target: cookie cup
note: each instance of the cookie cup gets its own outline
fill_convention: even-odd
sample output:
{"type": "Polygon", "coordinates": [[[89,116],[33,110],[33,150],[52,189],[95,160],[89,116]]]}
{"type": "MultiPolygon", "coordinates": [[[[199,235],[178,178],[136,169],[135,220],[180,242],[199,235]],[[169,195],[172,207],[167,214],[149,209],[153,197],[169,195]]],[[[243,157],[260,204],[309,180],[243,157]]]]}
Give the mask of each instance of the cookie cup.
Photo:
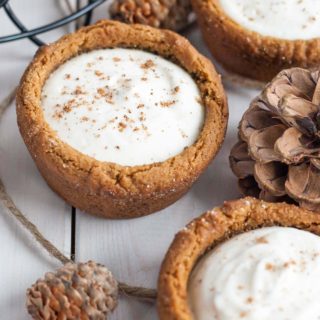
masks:
{"type": "Polygon", "coordinates": [[[289,40],[268,36],[264,36],[256,32],[247,29],[231,19],[224,11],[218,0],[192,0],[193,6],[198,18],[199,24],[204,38],[212,54],[223,66],[228,71],[250,78],[262,81],[269,81],[283,69],[297,66],[307,68],[318,66],[320,63],[320,38],[316,38],[308,40],[289,40]]]}
{"type": "Polygon", "coordinates": [[[222,242],[238,234],[258,228],[274,226],[292,227],[311,232],[320,236],[320,216],[309,211],[300,208],[296,206],[283,203],[269,203],[248,197],[239,200],[229,201],[225,202],[223,206],[219,207],[207,212],[194,220],[176,235],[166,255],[161,267],[158,283],[158,298],[157,303],[158,313],[161,320],[192,320],[193,316],[188,303],[188,283],[192,270],[203,255],[222,242]]]}
{"type": "Polygon", "coordinates": [[[70,204],[89,213],[109,218],[130,218],[146,215],[166,207],[179,199],[191,186],[218,152],[225,135],[228,114],[226,100],[219,76],[210,62],[196,51],[187,40],[173,32],[160,30],[140,25],[128,25],[111,21],[102,21],[94,25],[80,29],[75,33],[67,35],[54,43],[40,48],[22,77],[17,94],[17,115],[20,132],[28,149],[40,172],[50,187],[70,204]],[[205,113],[204,125],[195,143],[176,156],[161,162],[138,166],[124,166],[114,163],[99,161],[80,152],[60,140],[45,120],[41,106],[41,93],[46,80],[55,69],[68,60],[80,54],[91,50],[117,47],[134,48],[152,52],[178,64],[192,76],[200,91],[205,113]]]}

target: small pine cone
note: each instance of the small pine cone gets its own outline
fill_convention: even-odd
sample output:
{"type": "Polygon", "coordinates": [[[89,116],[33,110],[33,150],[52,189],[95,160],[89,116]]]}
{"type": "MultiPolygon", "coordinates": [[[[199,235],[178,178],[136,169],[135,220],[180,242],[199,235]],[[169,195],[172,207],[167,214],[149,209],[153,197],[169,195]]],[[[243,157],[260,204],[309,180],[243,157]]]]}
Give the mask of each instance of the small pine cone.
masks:
{"type": "Polygon", "coordinates": [[[58,269],[56,273],[47,273],[44,279],[39,279],[32,287],[27,290],[27,308],[30,315],[37,320],[92,320],[105,320],[108,314],[114,310],[117,304],[118,294],[118,283],[113,277],[110,271],[105,267],[92,261],[88,261],[90,262],[77,264],[69,263],[58,269]]]}
{"type": "Polygon", "coordinates": [[[114,0],[110,8],[110,14],[113,19],[128,23],[139,23],[148,25],[154,27],[165,28],[179,31],[187,25],[189,16],[192,10],[190,0],[114,0]]]}
{"type": "Polygon", "coordinates": [[[320,211],[320,70],[307,70],[299,68],[294,68],[282,71],[269,83],[261,94],[253,101],[241,120],[239,128],[239,142],[232,148],[230,156],[230,164],[233,171],[239,180],[239,187],[245,195],[253,195],[268,201],[284,201],[297,203],[302,207],[311,210],[320,211]]]}

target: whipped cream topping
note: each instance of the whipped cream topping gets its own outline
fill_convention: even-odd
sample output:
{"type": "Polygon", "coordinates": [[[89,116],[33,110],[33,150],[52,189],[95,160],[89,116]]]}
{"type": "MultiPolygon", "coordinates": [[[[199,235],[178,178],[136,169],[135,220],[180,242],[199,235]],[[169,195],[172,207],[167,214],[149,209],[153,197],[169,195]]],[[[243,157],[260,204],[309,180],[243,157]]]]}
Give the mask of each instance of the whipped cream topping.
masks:
{"type": "Polygon", "coordinates": [[[320,291],[320,238],[312,233],[291,228],[277,227],[259,229],[238,235],[220,245],[204,256],[199,262],[192,273],[189,282],[189,301],[195,320],[237,320],[241,319],[252,320],[268,320],[272,319],[281,320],[320,320],[320,306],[318,299],[320,291]]]}
{"type": "Polygon", "coordinates": [[[64,63],[49,76],[42,90],[42,106],[45,119],[60,139],[82,153],[90,156],[100,161],[106,161],[128,166],[141,165],[164,161],[180,153],[196,141],[203,126],[205,112],[201,102],[200,93],[196,84],[189,74],[177,65],[156,55],[139,50],[118,48],[96,50],[82,54],[64,63]]]}
{"type": "Polygon", "coordinates": [[[320,37],[320,1],[316,0],[231,0],[219,0],[222,8],[229,17],[241,26],[265,36],[269,36],[289,40],[296,40],[301,39],[305,40],[320,37]]]}

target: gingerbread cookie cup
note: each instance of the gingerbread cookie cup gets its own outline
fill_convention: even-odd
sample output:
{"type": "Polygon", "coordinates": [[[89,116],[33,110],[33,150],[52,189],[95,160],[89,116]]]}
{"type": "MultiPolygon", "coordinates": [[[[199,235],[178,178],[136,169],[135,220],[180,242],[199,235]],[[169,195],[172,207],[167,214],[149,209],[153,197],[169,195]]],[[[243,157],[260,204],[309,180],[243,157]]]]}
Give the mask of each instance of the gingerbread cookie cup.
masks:
{"type": "MultiPolygon", "coordinates": [[[[111,21],[101,21],[95,25],[83,28],[77,32],[63,37],[53,44],[40,48],[22,78],[17,95],[17,117],[21,134],[39,170],[51,188],[72,205],[89,213],[109,218],[129,218],[146,215],[166,207],[179,199],[191,186],[218,152],[224,138],[228,115],[226,99],[219,77],[211,63],[194,49],[186,39],[170,31],[163,31],[140,25],[128,25],[111,21]],[[204,109],[204,121],[196,141],[181,152],[163,161],[140,165],[122,165],[115,162],[99,161],[93,156],[85,154],[59,138],[56,131],[46,121],[42,107],[42,92],[47,80],[52,73],[69,60],[95,50],[109,48],[129,48],[142,50],[170,61],[181,67],[190,75],[197,86],[204,109]]],[[[109,98],[98,90],[100,97],[109,98]]],[[[100,71],[96,70],[96,75],[100,77],[100,71]]]]}
{"type": "MultiPolygon", "coordinates": [[[[229,71],[250,78],[262,81],[269,81],[279,72],[283,69],[296,66],[308,68],[319,65],[320,61],[320,37],[319,33],[315,33],[312,24],[318,23],[318,19],[317,14],[312,11],[308,17],[306,12],[303,8],[305,2],[301,2],[287,1],[290,5],[297,6],[294,8],[306,16],[303,16],[293,24],[284,17],[282,21],[282,26],[277,29],[281,31],[284,29],[288,30],[297,24],[301,25],[300,29],[297,33],[297,37],[294,37],[293,31],[282,36],[274,31],[276,25],[271,32],[263,33],[263,28],[260,33],[253,28],[259,29],[259,18],[262,22],[266,15],[271,15],[273,11],[263,12],[251,10],[250,14],[257,13],[254,17],[248,16],[245,23],[241,24],[233,19],[226,12],[221,4],[220,0],[192,0],[204,38],[213,56],[229,71]],[[308,31],[309,25],[312,30],[310,32],[310,37],[305,37],[308,31]]],[[[245,15],[237,13],[242,21],[245,15]]],[[[235,6],[239,4],[234,1],[229,3],[235,6]]],[[[282,2],[277,2],[276,5],[282,6],[282,2]]],[[[282,10],[282,12],[290,12],[290,10],[282,10]]]]}
{"type": "MultiPolygon", "coordinates": [[[[282,203],[274,204],[248,197],[238,200],[225,202],[223,206],[208,212],[193,221],[185,228],[177,234],[166,255],[161,268],[158,284],[158,312],[161,319],[169,320],[173,319],[186,320],[194,319],[190,305],[192,301],[189,294],[190,276],[201,259],[206,253],[224,241],[238,235],[251,230],[259,232],[265,227],[292,227],[320,235],[320,216],[311,212],[292,205],[282,203]]],[[[277,241],[284,245],[284,251],[289,250],[289,239],[286,233],[291,228],[283,228],[285,232],[277,241]]],[[[206,301],[200,297],[201,301],[210,304],[211,319],[220,319],[215,313],[212,299],[206,301]]],[[[252,306],[255,297],[249,297],[247,306],[252,306]]],[[[257,244],[262,243],[269,244],[264,238],[258,238],[257,244]]],[[[230,265],[221,266],[221,271],[230,270],[230,265]]],[[[237,266],[250,260],[246,258],[237,262],[237,266]]],[[[257,273],[271,268],[268,263],[265,268],[260,268],[257,273]]],[[[248,279],[243,274],[239,279],[244,282],[248,279]]],[[[258,247],[258,254],[261,258],[262,247],[258,247]]],[[[209,273],[214,278],[219,279],[219,275],[209,273]]],[[[235,296],[228,292],[231,301],[235,296]]],[[[213,288],[209,287],[208,292],[215,292],[213,288]]],[[[196,281],[197,285],[202,285],[200,279],[196,281]]],[[[232,261],[235,262],[235,257],[240,257],[238,252],[232,261]]],[[[218,262],[226,258],[220,256],[218,262]]],[[[218,255],[224,249],[220,247],[218,255]]],[[[257,289],[252,285],[250,290],[257,289]]],[[[312,259],[319,255],[311,255],[312,259]]],[[[255,268],[262,265],[254,264],[255,268]]],[[[227,285],[227,281],[223,281],[224,285],[227,285]]],[[[236,287],[238,283],[232,282],[236,287]]],[[[282,267],[287,267],[285,262],[282,267]]],[[[248,270],[245,266],[242,270],[248,270]]],[[[265,263],[269,261],[261,260],[265,263]]]]}

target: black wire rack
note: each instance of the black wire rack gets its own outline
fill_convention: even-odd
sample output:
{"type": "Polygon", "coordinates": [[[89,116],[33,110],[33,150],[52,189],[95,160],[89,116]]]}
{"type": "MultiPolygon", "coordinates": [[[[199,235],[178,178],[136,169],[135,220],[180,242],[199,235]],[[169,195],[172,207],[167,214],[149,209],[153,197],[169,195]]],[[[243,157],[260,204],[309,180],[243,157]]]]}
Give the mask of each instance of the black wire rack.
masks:
{"type": "Polygon", "coordinates": [[[83,25],[87,25],[91,23],[92,13],[93,9],[99,6],[108,0],[88,0],[86,5],[82,7],[80,5],[80,0],[77,0],[76,3],[77,10],[66,16],[62,18],[48,24],[35,28],[29,30],[22,22],[15,13],[10,4],[8,0],[0,0],[0,9],[4,10],[8,17],[13,23],[20,31],[19,33],[9,35],[0,37],[0,44],[19,40],[29,38],[32,42],[38,46],[45,44],[44,42],[37,37],[38,35],[55,29],[75,21],[84,15],[84,21],[83,25]]]}

